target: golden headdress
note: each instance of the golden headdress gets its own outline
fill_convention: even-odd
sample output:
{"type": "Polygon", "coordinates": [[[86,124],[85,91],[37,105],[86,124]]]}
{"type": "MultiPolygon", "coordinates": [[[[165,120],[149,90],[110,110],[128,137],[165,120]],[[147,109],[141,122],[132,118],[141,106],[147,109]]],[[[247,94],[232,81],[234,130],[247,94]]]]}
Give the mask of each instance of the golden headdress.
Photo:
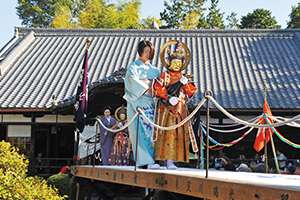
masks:
{"type": "Polygon", "coordinates": [[[180,71],[184,70],[187,66],[189,63],[191,59],[190,55],[190,51],[188,47],[182,42],[178,40],[170,40],[164,44],[160,52],[160,58],[162,63],[165,68],[169,69],[170,64],[172,59],[178,59],[182,60],[183,65],[180,71]],[[165,55],[165,50],[168,46],[173,45],[175,44],[175,51],[171,53],[170,54],[170,49],[168,48],[167,51],[168,56],[166,58],[165,55]]]}
{"type": "Polygon", "coordinates": [[[121,116],[120,118],[121,114],[125,115],[125,120],[127,120],[127,115],[126,117],[127,110],[126,112],[127,108],[123,105],[122,106],[116,109],[115,114],[115,118],[119,121],[121,121],[121,116]]]}

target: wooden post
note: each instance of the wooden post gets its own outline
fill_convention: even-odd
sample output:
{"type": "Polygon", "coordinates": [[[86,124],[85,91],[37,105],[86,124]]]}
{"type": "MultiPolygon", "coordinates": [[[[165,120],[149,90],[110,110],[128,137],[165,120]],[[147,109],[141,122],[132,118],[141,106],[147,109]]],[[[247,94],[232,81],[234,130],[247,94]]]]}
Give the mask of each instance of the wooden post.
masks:
{"type": "MultiPolygon", "coordinates": [[[[265,149],[265,165],[266,173],[268,173],[268,162],[267,147],[267,129],[269,128],[266,128],[264,132],[265,136],[265,141],[264,141],[265,143],[265,147],[264,145],[265,149]]],[[[267,89],[266,91],[267,87],[268,86],[264,85],[265,90],[264,94],[265,96],[264,101],[266,101],[267,95],[267,89]]]]}
{"type": "Polygon", "coordinates": [[[36,119],[35,116],[32,112],[31,115],[31,130],[30,147],[30,160],[31,162],[29,164],[29,175],[31,176],[35,175],[36,158],[35,155],[35,145],[36,129],[35,130],[36,125],[35,123],[36,119]]]}
{"type": "Polygon", "coordinates": [[[206,119],[207,129],[206,133],[207,131],[206,146],[206,178],[208,178],[209,161],[209,100],[206,96],[207,94],[205,93],[209,93],[212,97],[212,92],[208,90],[208,91],[205,92],[204,95],[207,99],[207,114],[206,119]]]}
{"type": "MultiPolygon", "coordinates": [[[[136,145],[136,156],[135,154],[136,158],[135,167],[135,172],[137,170],[137,166],[138,156],[138,147],[139,133],[139,125],[140,117],[140,112],[138,110],[138,108],[137,110],[139,113],[138,116],[137,126],[137,130],[136,145]]],[[[141,107],[142,106],[138,106],[137,108],[141,107]]]]}
{"type": "Polygon", "coordinates": [[[267,133],[266,128],[264,133],[265,135],[265,142],[264,140],[265,144],[265,165],[266,173],[268,173],[268,163],[267,148],[267,133]]]}

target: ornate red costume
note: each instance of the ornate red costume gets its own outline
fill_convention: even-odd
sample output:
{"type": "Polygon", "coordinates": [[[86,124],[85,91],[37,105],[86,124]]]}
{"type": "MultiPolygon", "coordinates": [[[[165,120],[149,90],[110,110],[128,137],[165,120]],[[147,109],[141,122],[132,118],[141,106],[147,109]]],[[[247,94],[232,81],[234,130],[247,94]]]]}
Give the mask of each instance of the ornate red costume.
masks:
{"type": "MultiPolygon", "coordinates": [[[[187,99],[192,97],[197,89],[193,82],[189,82],[187,78],[182,75],[181,70],[183,70],[186,65],[182,66],[182,60],[186,58],[179,50],[172,54],[168,57],[175,57],[176,61],[169,62],[168,71],[162,73],[159,77],[154,80],[153,87],[153,94],[159,99],[156,111],[157,112],[156,121],[161,127],[169,127],[179,123],[188,116],[187,99]]],[[[184,125],[172,130],[167,130],[155,129],[153,137],[155,150],[155,160],[172,160],[176,161],[189,162],[189,145],[190,139],[194,140],[194,135],[190,121],[184,124],[184,125]]],[[[198,150],[195,142],[193,145],[194,152],[198,150]]],[[[175,170],[177,168],[173,165],[175,170]]]]}

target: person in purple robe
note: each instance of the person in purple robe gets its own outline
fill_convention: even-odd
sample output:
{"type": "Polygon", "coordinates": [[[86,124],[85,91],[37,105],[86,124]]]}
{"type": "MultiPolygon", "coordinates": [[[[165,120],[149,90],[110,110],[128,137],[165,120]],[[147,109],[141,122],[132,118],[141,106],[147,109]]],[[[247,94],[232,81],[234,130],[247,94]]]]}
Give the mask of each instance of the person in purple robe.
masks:
{"type": "MultiPolygon", "coordinates": [[[[108,162],[108,161],[110,154],[111,148],[113,144],[113,139],[114,141],[115,134],[106,130],[101,124],[99,124],[100,134],[100,138],[101,152],[103,161],[103,165],[109,165],[108,162]]],[[[117,123],[116,119],[110,116],[111,112],[111,107],[107,106],[103,108],[104,117],[100,119],[103,124],[108,128],[109,128],[113,129],[116,125],[117,123]]]]}

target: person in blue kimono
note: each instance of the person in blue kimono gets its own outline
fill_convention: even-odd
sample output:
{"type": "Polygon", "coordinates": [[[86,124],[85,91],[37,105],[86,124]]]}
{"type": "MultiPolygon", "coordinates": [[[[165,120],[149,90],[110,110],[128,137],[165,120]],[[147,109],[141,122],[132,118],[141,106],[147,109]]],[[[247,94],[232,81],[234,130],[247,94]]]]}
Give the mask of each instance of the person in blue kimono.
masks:
{"type": "MultiPolygon", "coordinates": [[[[108,161],[110,154],[111,148],[113,144],[113,139],[114,141],[115,134],[107,131],[101,124],[99,124],[100,134],[100,138],[101,152],[103,161],[103,165],[109,165],[108,162],[108,161]]],[[[109,128],[113,129],[116,125],[117,123],[116,119],[110,116],[111,112],[111,108],[108,106],[107,106],[103,108],[104,117],[100,119],[103,124],[108,128],[109,128]]]]}
{"type": "MultiPolygon", "coordinates": [[[[127,101],[127,118],[129,122],[136,112],[137,106],[142,106],[143,110],[147,116],[149,118],[153,121],[155,105],[154,100],[152,96],[152,80],[160,75],[160,72],[157,67],[151,64],[150,62],[153,58],[155,50],[153,44],[149,41],[141,41],[138,46],[139,59],[135,61],[128,66],[127,71],[125,77],[125,86],[126,92],[123,98],[127,101]]],[[[151,140],[152,136],[153,128],[149,122],[140,115],[139,128],[138,155],[136,157],[136,147],[137,127],[137,123],[138,119],[135,118],[134,122],[129,125],[128,129],[131,140],[134,157],[135,161],[137,162],[137,166],[147,166],[148,169],[157,169],[161,166],[155,164],[153,143],[151,140]]]]}

